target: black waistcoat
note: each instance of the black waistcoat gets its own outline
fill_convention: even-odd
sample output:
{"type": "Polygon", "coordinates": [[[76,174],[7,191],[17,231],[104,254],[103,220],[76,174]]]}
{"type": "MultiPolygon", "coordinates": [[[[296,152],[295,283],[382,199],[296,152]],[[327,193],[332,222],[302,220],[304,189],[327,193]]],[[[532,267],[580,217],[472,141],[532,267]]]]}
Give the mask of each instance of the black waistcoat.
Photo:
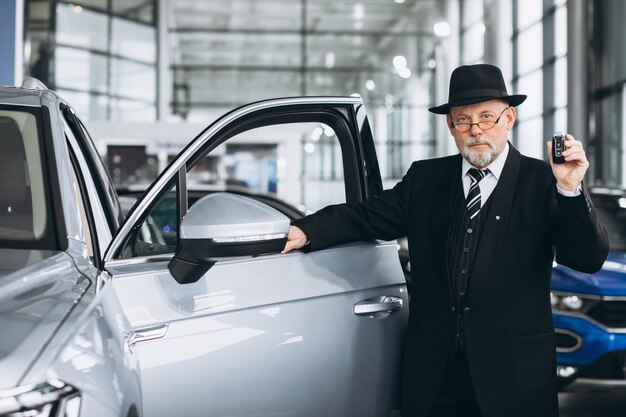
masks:
{"type": "Polygon", "coordinates": [[[458,182],[452,193],[451,218],[447,241],[447,269],[453,293],[454,305],[457,315],[455,344],[454,353],[458,347],[463,347],[463,316],[468,313],[464,304],[464,298],[471,284],[470,279],[475,258],[480,245],[484,221],[489,210],[491,199],[481,203],[482,206],[478,216],[470,220],[466,207],[464,194],[461,182],[458,182]]]}

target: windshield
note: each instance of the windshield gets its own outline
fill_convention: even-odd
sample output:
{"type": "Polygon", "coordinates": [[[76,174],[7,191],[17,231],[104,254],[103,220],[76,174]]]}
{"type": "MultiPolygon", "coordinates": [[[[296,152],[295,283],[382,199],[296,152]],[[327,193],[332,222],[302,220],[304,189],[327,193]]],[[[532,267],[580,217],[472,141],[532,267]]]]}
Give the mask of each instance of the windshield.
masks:
{"type": "Polygon", "coordinates": [[[41,248],[49,238],[47,234],[50,217],[47,209],[49,206],[46,202],[46,188],[44,180],[44,167],[42,163],[42,144],[37,112],[31,108],[22,110],[18,107],[0,108],[0,189],[0,245],[4,247],[29,248],[41,248]]]}
{"type": "Polygon", "coordinates": [[[626,192],[621,194],[592,194],[591,196],[597,211],[599,217],[607,232],[611,251],[626,251],[626,192]]]}

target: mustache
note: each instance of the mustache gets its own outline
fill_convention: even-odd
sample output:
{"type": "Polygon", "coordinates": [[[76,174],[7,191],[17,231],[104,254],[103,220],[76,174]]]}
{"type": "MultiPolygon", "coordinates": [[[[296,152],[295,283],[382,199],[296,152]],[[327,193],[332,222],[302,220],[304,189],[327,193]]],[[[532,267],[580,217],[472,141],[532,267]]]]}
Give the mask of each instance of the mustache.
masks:
{"type": "Polygon", "coordinates": [[[495,149],[495,145],[489,140],[484,138],[473,136],[469,136],[465,144],[468,147],[474,145],[483,144],[488,145],[491,149],[495,149]]]}

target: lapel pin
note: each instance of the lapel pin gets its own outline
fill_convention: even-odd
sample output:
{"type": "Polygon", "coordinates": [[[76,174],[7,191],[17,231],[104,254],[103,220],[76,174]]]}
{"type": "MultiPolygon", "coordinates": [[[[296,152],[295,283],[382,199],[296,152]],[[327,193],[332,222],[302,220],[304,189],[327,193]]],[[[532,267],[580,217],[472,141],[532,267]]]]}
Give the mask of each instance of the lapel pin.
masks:
{"type": "Polygon", "coordinates": [[[495,216],[496,220],[500,220],[500,216],[497,215],[495,216]]]}

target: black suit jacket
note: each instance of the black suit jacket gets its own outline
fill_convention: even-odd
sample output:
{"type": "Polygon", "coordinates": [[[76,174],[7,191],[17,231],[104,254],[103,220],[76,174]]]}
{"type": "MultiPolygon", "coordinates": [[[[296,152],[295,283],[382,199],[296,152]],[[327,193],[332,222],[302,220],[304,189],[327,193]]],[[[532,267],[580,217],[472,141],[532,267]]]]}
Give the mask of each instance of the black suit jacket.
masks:
{"type": "MultiPolygon", "coordinates": [[[[564,197],[557,193],[554,178],[548,163],[523,156],[511,146],[502,174],[492,194],[462,311],[465,337],[465,349],[477,400],[484,417],[557,416],[555,342],[550,303],[550,280],[555,251],[557,261],[579,271],[591,273],[600,269],[608,252],[608,241],[585,188],[579,197],[564,197]]],[[[375,238],[389,240],[407,235],[409,244],[412,279],[409,323],[406,336],[403,376],[403,417],[426,416],[431,407],[454,342],[456,320],[446,254],[447,237],[452,216],[451,207],[452,193],[461,191],[461,155],[414,162],[406,175],[394,188],[361,204],[345,204],[330,206],[294,223],[305,231],[310,240],[310,251],[347,241],[375,238]]]]}

